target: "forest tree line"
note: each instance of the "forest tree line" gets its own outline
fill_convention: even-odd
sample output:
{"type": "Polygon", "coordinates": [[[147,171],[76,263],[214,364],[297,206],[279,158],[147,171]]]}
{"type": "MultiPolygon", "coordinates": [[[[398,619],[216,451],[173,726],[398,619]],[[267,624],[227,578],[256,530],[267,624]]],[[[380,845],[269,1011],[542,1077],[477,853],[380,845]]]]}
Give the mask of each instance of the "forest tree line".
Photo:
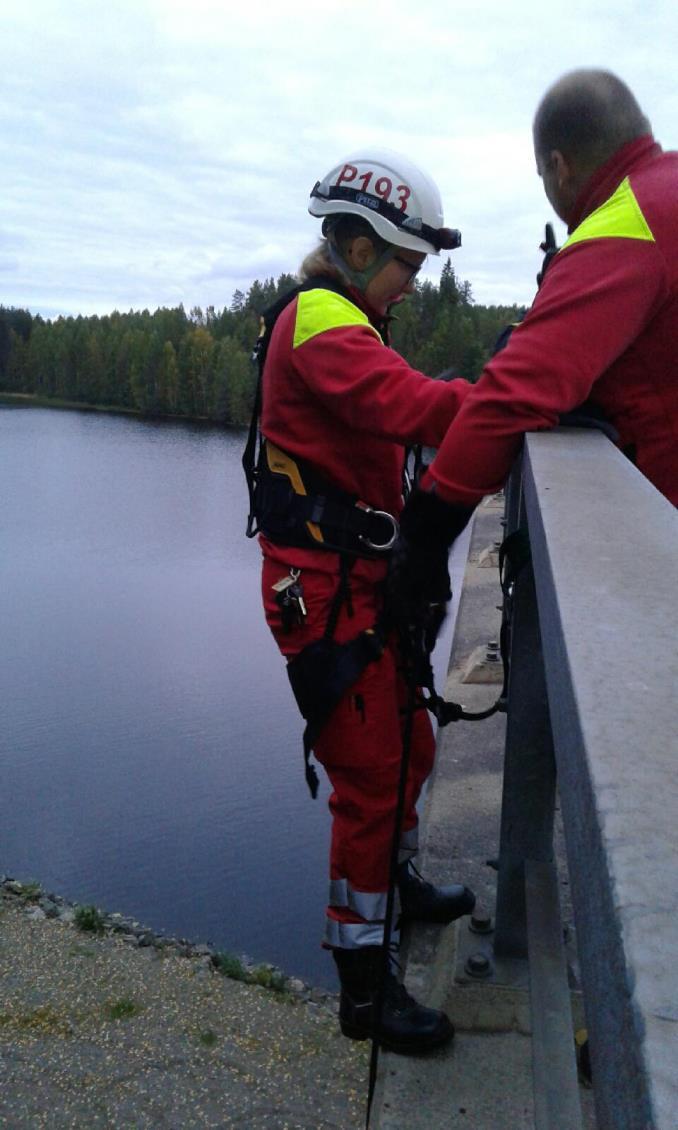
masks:
{"type": "MultiPolygon", "coordinates": [[[[187,314],[183,306],[100,316],[60,317],[50,321],[21,309],[0,306],[0,391],[127,410],[150,416],[182,416],[240,426],[249,422],[257,374],[250,357],[259,329],[259,314],[297,283],[294,277],[285,273],[278,278],[253,283],[247,293],[236,289],[229,307],[222,310],[194,308],[187,314]]],[[[454,372],[473,382],[477,379],[502,326],[523,316],[523,306],[484,306],[474,303],[469,283],[457,281],[449,258],[443,268],[439,285],[417,281],[415,293],[398,308],[392,326],[392,344],[412,366],[432,376],[454,372]]]]}

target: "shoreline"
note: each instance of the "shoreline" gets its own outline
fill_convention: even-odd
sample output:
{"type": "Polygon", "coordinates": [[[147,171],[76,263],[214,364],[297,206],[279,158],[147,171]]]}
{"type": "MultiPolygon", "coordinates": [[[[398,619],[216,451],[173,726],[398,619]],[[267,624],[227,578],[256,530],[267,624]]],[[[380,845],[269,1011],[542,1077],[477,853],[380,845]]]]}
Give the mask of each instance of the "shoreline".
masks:
{"type": "Polygon", "coordinates": [[[79,401],[73,401],[34,394],[0,390],[0,403],[17,403],[29,407],[51,407],[62,409],[100,412],[141,417],[140,413],[132,409],[107,405],[90,404],[79,401]]]}
{"type": "Polygon", "coordinates": [[[93,404],[30,393],[15,392],[0,390],[0,406],[4,403],[20,406],[86,412],[94,412],[133,418],[145,422],[156,423],[169,422],[173,423],[182,422],[202,427],[229,431],[242,432],[247,428],[247,424],[235,425],[212,419],[206,416],[191,416],[180,414],[164,414],[144,413],[135,409],[112,405],[93,404]]]}
{"type": "Polygon", "coordinates": [[[260,987],[273,993],[285,995],[327,1009],[334,1016],[338,1007],[338,994],[327,989],[312,985],[295,976],[291,976],[271,963],[254,962],[249,956],[225,951],[206,943],[200,943],[152,930],[130,916],[104,910],[91,904],[81,904],[45,890],[37,881],[22,881],[0,873],[0,912],[6,905],[18,909],[32,922],[50,921],[72,926],[81,937],[115,937],[135,949],[151,948],[159,953],[195,960],[231,980],[260,987]]]}
{"type": "Polygon", "coordinates": [[[122,915],[105,915],[101,931],[77,929],[78,910],[89,911],[29,884],[6,877],[0,881],[0,1123],[15,1130],[113,1130],[125,1126],[148,1130],[161,1126],[200,1130],[246,1127],[255,1130],[362,1130],[370,1049],[341,1035],[331,994],[296,988],[293,978],[276,987],[235,979],[215,963],[210,949],[179,939],[159,937],[122,915]]]}

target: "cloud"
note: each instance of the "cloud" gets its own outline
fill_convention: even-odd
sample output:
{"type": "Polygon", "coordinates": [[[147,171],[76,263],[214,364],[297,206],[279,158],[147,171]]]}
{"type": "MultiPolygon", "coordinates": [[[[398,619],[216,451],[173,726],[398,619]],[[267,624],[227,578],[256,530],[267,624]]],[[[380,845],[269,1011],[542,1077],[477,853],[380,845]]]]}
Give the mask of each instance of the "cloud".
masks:
{"type": "Polygon", "coordinates": [[[479,9],[427,0],[417,4],[343,2],[339,20],[336,9],[299,0],[269,10],[255,5],[226,8],[220,0],[115,0],[105,7],[37,0],[3,13],[3,69],[0,75],[0,166],[3,170],[1,302],[77,312],[169,304],[223,305],[255,279],[294,270],[317,236],[317,225],[305,212],[310,187],[340,156],[361,145],[377,144],[401,150],[430,170],[440,185],[449,222],[463,230],[464,245],[453,260],[460,276],[469,278],[478,301],[531,300],[543,222],[552,218],[535,174],[530,142],[531,113],[547,85],[565,70],[578,65],[609,65],[629,81],[667,144],[673,140],[678,109],[673,55],[678,19],[673,5],[648,2],[639,21],[636,4],[623,0],[591,8],[582,1],[524,4],[519,13],[493,2],[479,9]]]}

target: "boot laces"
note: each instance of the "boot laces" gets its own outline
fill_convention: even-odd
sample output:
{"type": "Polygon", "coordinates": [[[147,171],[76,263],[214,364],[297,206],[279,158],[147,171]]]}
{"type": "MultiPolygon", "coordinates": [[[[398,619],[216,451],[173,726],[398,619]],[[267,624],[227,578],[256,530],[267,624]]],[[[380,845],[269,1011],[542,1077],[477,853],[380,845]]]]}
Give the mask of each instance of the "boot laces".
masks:
{"type": "Polygon", "coordinates": [[[434,889],[432,884],[425,879],[414,863],[412,859],[407,861],[407,870],[413,874],[413,878],[410,876],[413,882],[423,890],[430,891],[434,889]]]}
{"type": "Polygon", "coordinates": [[[399,950],[398,943],[392,943],[389,947],[389,968],[384,987],[384,997],[394,1009],[400,1012],[404,1012],[416,1006],[416,1001],[409,993],[400,979],[402,975],[402,968],[395,955],[399,950]]]}
{"type": "Polygon", "coordinates": [[[398,981],[395,974],[389,974],[385,988],[384,998],[389,1004],[393,1010],[402,1013],[410,1011],[415,1007],[417,1003],[402,983],[398,981]]]}

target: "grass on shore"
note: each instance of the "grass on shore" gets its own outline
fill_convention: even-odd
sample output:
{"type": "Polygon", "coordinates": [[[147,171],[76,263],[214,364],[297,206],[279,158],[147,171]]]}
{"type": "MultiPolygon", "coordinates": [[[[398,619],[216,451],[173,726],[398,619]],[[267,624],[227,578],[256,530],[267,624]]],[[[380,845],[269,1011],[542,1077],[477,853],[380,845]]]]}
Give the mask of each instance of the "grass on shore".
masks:
{"type": "Polygon", "coordinates": [[[246,983],[260,986],[281,993],[285,992],[287,980],[286,976],[279,971],[265,965],[257,966],[251,969],[246,967],[242,960],[235,955],[225,952],[219,952],[214,957],[214,964],[218,971],[228,978],[246,983]]]}
{"type": "Polygon", "coordinates": [[[104,919],[100,911],[93,905],[85,905],[77,907],[74,913],[74,922],[78,929],[82,931],[101,935],[104,931],[104,919]]]}

